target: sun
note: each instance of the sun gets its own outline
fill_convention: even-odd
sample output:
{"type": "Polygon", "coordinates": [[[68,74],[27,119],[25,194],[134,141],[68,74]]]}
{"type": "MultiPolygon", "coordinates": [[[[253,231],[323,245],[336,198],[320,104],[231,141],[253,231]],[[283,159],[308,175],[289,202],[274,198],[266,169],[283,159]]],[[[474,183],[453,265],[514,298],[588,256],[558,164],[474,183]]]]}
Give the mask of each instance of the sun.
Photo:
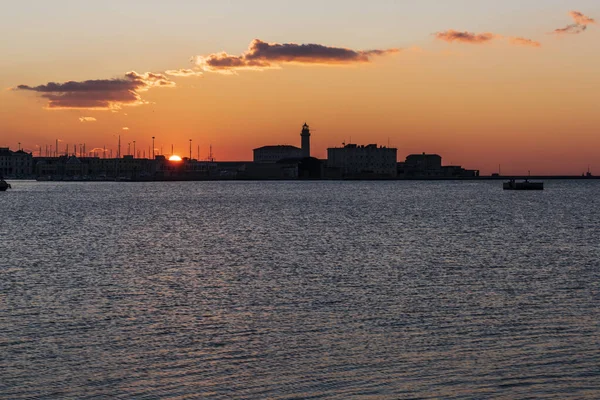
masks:
{"type": "Polygon", "coordinates": [[[169,159],[169,161],[173,161],[178,162],[182,161],[182,158],[180,156],[176,155],[172,155],[169,159]]]}

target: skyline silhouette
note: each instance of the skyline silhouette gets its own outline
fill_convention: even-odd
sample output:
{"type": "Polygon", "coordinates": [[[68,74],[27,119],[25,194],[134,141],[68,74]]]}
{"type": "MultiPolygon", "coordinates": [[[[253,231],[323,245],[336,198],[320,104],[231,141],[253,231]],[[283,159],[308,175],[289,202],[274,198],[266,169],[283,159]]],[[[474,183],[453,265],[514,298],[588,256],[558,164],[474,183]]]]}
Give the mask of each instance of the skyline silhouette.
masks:
{"type": "Polygon", "coordinates": [[[600,58],[588,51],[597,45],[600,35],[595,16],[600,15],[600,7],[593,2],[559,3],[542,9],[512,1],[499,5],[462,6],[450,11],[430,0],[416,6],[375,1],[364,16],[359,4],[332,2],[317,9],[317,2],[309,1],[301,6],[281,6],[278,21],[259,14],[273,6],[272,1],[259,1],[247,15],[258,20],[244,24],[239,12],[245,8],[242,4],[231,10],[215,4],[209,7],[213,15],[226,19],[223,26],[236,27],[235,32],[206,40],[214,21],[205,26],[193,25],[189,15],[205,16],[193,5],[180,4],[179,10],[166,10],[157,5],[145,8],[138,20],[131,5],[118,5],[119,15],[91,5],[78,5],[69,10],[75,18],[69,19],[59,13],[68,4],[60,1],[54,5],[57,22],[48,27],[42,19],[44,7],[31,13],[20,5],[13,5],[0,32],[16,39],[0,45],[0,50],[9,55],[2,66],[0,102],[0,145],[15,148],[17,144],[34,153],[57,139],[74,144],[88,143],[88,148],[115,148],[119,134],[125,143],[136,141],[139,149],[146,150],[155,136],[165,148],[174,145],[185,157],[188,140],[217,149],[221,160],[250,160],[252,149],[271,143],[295,143],[297,120],[308,119],[316,129],[313,139],[314,156],[326,158],[326,149],[344,143],[390,143],[403,156],[424,152],[444,154],[451,163],[476,166],[485,174],[496,172],[500,164],[507,173],[578,174],[589,167],[598,171],[598,119],[594,107],[600,83],[595,76],[600,58]],[[118,30],[119,43],[95,24],[81,25],[84,16],[91,14],[109,21],[129,21],[118,30]],[[16,23],[27,16],[49,30],[45,35],[25,24],[16,23]],[[152,17],[165,22],[169,29],[149,23],[152,17]]]}

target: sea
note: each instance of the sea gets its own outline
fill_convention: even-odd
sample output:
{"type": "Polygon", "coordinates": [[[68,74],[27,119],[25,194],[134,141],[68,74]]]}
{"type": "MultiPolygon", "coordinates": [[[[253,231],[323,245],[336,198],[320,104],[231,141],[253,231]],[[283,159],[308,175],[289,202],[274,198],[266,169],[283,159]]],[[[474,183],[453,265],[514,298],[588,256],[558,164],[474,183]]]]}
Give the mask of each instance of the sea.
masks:
{"type": "Polygon", "coordinates": [[[0,399],[599,399],[600,391],[600,181],[591,180],[547,181],[543,192],[502,191],[502,181],[423,181],[153,182],[49,182],[11,181],[13,188],[0,194],[0,399]]]}

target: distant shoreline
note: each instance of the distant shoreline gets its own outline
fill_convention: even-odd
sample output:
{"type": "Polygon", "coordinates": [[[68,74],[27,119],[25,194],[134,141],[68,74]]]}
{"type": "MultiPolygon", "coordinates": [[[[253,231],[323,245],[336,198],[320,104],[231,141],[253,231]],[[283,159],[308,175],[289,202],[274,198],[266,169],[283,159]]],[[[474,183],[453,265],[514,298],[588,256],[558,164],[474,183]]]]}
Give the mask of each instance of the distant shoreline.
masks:
{"type": "Polygon", "coordinates": [[[101,179],[97,180],[93,179],[80,180],[68,179],[47,179],[25,178],[4,178],[9,181],[27,181],[50,182],[123,182],[127,183],[134,182],[190,182],[195,181],[199,182],[210,181],[252,181],[256,182],[265,181],[504,181],[512,179],[519,180],[599,180],[600,176],[549,175],[523,176],[519,175],[512,175],[508,176],[490,176],[468,177],[425,177],[403,178],[367,178],[363,177],[347,178],[303,179],[293,179],[277,178],[269,179],[247,178],[225,178],[217,177],[213,178],[179,179],[174,178],[148,179],[101,179]]]}

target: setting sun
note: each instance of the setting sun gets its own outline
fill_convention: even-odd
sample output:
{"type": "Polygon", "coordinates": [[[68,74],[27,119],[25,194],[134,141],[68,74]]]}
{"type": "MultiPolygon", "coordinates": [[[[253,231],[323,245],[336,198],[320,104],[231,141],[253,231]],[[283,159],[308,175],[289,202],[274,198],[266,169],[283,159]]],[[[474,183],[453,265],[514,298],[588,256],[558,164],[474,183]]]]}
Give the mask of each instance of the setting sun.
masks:
{"type": "Polygon", "coordinates": [[[169,161],[173,161],[178,162],[182,161],[182,158],[180,156],[176,155],[172,155],[169,159],[169,161]]]}

